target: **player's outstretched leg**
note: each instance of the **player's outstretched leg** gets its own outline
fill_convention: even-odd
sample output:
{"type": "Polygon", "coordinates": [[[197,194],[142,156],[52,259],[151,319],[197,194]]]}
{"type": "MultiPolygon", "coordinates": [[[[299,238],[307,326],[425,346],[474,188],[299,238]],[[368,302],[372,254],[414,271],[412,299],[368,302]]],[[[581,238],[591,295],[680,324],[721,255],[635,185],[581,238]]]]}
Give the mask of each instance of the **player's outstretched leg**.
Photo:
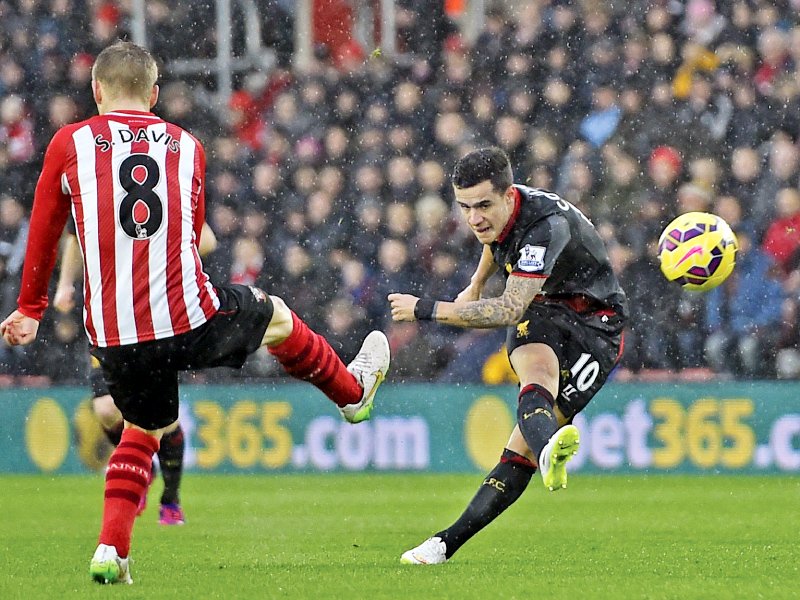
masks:
{"type": "Polygon", "coordinates": [[[183,468],[183,462],[185,450],[185,440],[182,428],[179,424],[174,431],[166,433],[162,436],[158,455],[164,486],[160,501],[159,521],[160,525],[183,525],[185,521],[184,513],[180,503],[179,491],[183,468]]]}
{"type": "MultiPolygon", "coordinates": [[[[291,333],[279,343],[267,346],[269,351],[290,375],[313,384],[326,394],[339,408],[343,415],[349,422],[356,423],[369,418],[376,390],[384,379],[389,366],[389,347],[385,335],[380,332],[373,332],[367,336],[360,351],[348,368],[344,364],[324,337],[310,329],[293,311],[289,311],[291,315],[292,325],[291,333]]],[[[278,301],[273,301],[277,309],[278,301]]]]}
{"type": "Polygon", "coordinates": [[[566,425],[558,430],[550,439],[543,449],[539,457],[539,467],[544,485],[549,491],[555,491],[567,487],[567,477],[566,464],[578,451],[580,441],[579,430],[573,425],[566,425]]]}
{"type": "Polygon", "coordinates": [[[115,547],[104,544],[99,544],[94,554],[90,563],[90,575],[95,582],[102,584],[133,584],[130,572],[129,558],[120,558],[115,547]]]}

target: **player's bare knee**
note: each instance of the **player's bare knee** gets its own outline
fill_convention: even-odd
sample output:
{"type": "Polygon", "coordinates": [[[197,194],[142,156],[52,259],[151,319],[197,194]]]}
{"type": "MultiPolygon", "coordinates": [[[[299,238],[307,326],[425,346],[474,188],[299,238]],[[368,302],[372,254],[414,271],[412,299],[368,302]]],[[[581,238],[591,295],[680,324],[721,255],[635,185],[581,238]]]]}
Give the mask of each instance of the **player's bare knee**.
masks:
{"type": "Polygon", "coordinates": [[[110,429],[116,426],[122,421],[123,417],[110,395],[104,395],[93,399],[93,408],[94,412],[102,426],[110,429]]]}
{"type": "Polygon", "coordinates": [[[272,318],[268,326],[262,339],[262,345],[275,345],[283,341],[291,334],[293,327],[293,323],[292,312],[283,300],[277,296],[269,296],[273,306],[272,318]]]}
{"type": "Polygon", "coordinates": [[[560,375],[560,369],[558,359],[553,349],[543,343],[523,345],[515,349],[511,354],[510,358],[512,366],[519,377],[522,388],[530,384],[540,385],[546,389],[555,397],[559,393],[560,375]]]}
{"type": "Polygon", "coordinates": [[[538,385],[548,390],[553,397],[557,397],[559,390],[559,375],[558,371],[550,369],[545,366],[534,367],[524,373],[520,373],[520,388],[533,384],[538,385]]]}

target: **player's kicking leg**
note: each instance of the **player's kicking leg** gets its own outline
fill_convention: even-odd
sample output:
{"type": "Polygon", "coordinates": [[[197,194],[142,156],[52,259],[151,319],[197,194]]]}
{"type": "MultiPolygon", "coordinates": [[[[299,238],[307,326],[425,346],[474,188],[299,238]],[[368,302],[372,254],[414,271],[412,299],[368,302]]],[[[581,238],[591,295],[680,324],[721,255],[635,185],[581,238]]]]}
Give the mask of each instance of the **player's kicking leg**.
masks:
{"type": "Polygon", "coordinates": [[[278,297],[270,296],[273,308],[272,318],[264,335],[263,342],[289,375],[313,384],[326,394],[337,406],[341,414],[348,422],[357,423],[370,418],[377,389],[384,380],[390,364],[390,352],[387,338],[381,331],[373,331],[365,339],[359,352],[353,361],[346,367],[325,338],[312,330],[278,297]]]}
{"type": "Polygon", "coordinates": [[[556,431],[542,450],[539,459],[539,467],[544,485],[549,491],[556,491],[567,487],[567,477],[566,464],[578,452],[579,444],[579,431],[576,426],[569,424],[556,431]]]}

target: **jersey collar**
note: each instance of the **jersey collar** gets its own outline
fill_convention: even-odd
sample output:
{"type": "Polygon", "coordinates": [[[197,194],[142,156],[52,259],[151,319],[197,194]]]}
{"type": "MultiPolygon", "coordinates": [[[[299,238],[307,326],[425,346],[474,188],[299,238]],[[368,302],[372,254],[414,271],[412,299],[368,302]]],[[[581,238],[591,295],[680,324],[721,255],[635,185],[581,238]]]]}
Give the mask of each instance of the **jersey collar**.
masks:
{"type": "Polygon", "coordinates": [[[513,227],[518,216],[521,204],[521,194],[518,188],[512,186],[514,194],[514,201],[515,205],[509,220],[500,234],[497,239],[497,243],[502,243],[508,235],[513,227]]]}
{"type": "Polygon", "coordinates": [[[103,116],[115,116],[132,117],[149,118],[159,120],[161,118],[157,116],[150,112],[141,111],[133,110],[115,110],[104,114],[103,116]]]}

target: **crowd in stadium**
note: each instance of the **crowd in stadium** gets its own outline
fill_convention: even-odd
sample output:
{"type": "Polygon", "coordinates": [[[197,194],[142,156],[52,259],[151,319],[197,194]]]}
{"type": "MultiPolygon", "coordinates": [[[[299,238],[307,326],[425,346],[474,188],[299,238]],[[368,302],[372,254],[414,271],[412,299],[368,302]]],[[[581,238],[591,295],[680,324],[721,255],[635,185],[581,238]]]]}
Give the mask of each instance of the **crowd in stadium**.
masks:
{"type": "MultiPolygon", "coordinates": [[[[800,181],[800,3],[790,0],[580,2],[559,0],[522,1],[514,11],[488,1],[484,29],[472,44],[444,14],[417,0],[397,0],[398,52],[393,56],[353,44],[342,53],[318,46],[311,68],[301,72],[291,66],[291,18],[280,2],[266,2],[264,41],[277,51],[276,68],[241,73],[228,106],[215,107],[206,88],[212,78],[163,76],[156,113],[196,134],[208,153],[207,216],[220,244],[204,262],[213,281],[254,284],[283,297],[349,361],[367,330],[384,329],[393,349],[392,379],[501,383],[513,378],[502,351],[504,331],[457,330],[429,323],[392,323],[385,295],[397,291],[451,299],[467,284],[481,250],[454,210],[448,177],[455,159],[479,145],[496,144],[508,151],[519,183],[553,190],[580,208],[602,232],[630,299],[632,314],[618,380],[707,375],[751,378],[800,378],[800,181]],[[697,210],[718,213],[732,226],[741,242],[736,269],[727,282],[707,294],[686,293],[659,273],[655,244],[663,227],[678,214],[697,210]]],[[[92,58],[108,43],[131,32],[130,3],[95,0],[0,0],[0,313],[14,309],[34,186],[47,142],[58,127],[94,114],[90,85],[92,58]]],[[[48,311],[38,343],[26,348],[0,346],[0,383],[81,382],[85,376],[86,344],[78,309],[68,316],[48,311]]],[[[162,60],[213,56],[212,7],[152,0],[147,3],[150,47],[162,60]]],[[[265,353],[246,365],[247,376],[278,376],[277,367],[265,353]]]]}

